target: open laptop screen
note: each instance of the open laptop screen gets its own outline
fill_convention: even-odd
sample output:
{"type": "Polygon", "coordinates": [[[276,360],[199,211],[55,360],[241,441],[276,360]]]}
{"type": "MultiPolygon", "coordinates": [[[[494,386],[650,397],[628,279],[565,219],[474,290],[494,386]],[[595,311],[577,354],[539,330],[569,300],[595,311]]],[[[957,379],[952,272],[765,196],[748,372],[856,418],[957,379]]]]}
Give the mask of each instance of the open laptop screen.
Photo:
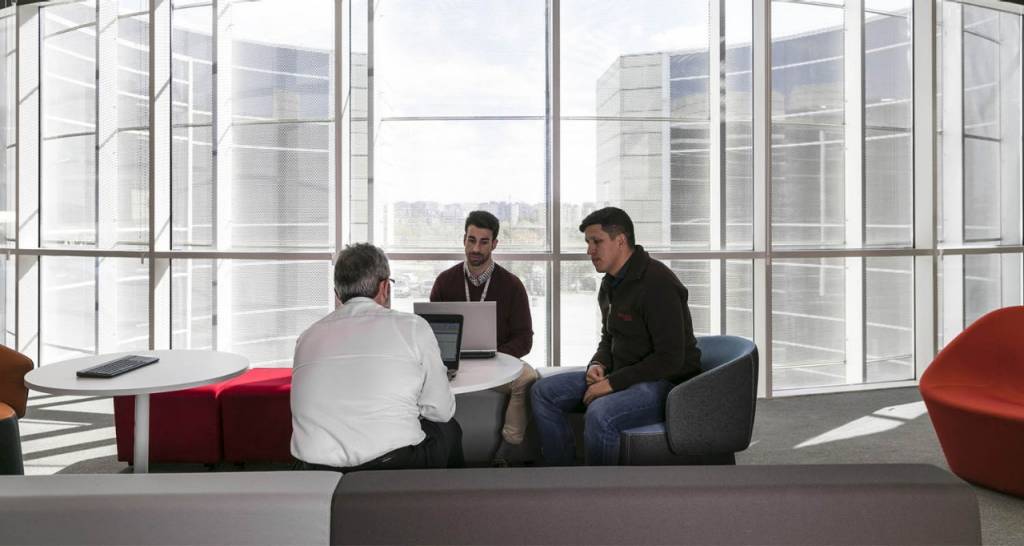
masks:
{"type": "Polygon", "coordinates": [[[437,340],[443,362],[449,370],[458,370],[463,330],[463,317],[459,315],[425,314],[421,314],[431,327],[437,340]]]}
{"type": "Polygon", "coordinates": [[[432,322],[431,326],[437,339],[442,358],[446,363],[458,359],[460,326],[458,323],[440,322],[432,322]]]}
{"type": "Polygon", "coordinates": [[[484,302],[414,302],[414,313],[422,315],[432,314],[451,315],[462,315],[464,319],[464,330],[461,348],[463,353],[474,351],[484,351],[493,353],[497,348],[496,325],[496,303],[492,301],[484,302]]]}

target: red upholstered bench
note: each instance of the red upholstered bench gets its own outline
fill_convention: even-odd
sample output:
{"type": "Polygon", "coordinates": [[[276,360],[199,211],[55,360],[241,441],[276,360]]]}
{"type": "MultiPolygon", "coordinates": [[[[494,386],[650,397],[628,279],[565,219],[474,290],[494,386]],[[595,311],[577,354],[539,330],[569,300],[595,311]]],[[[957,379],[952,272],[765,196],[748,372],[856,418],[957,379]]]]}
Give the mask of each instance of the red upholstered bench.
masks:
{"type": "Polygon", "coordinates": [[[292,429],[290,408],[291,368],[255,368],[230,381],[220,394],[221,412],[223,431],[224,460],[228,462],[291,462],[290,444],[292,429]]]}
{"type": "MultiPolygon", "coordinates": [[[[150,399],[150,437],[149,456],[150,462],[175,462],[215,464],[222,460],[221,416],[218,395],[227,382],[172,392],[153,394],[150,399]]],[[[133,464],[134,448],[135,400],[134,396],[119,396],[114,399],[115,426],[118,460],[133,464]]]]}

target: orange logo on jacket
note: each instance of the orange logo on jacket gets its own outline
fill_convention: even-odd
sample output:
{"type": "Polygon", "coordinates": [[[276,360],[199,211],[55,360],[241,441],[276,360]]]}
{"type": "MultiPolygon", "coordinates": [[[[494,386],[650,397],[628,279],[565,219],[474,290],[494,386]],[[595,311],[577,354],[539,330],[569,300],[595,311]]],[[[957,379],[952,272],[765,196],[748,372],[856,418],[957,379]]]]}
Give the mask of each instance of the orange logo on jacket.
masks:
{"type": "Polygon", "coordinates": [[[632,321],[634,317],[630,314],[625,313],[621,312],[617,312],[616,315],[619,320],[626,321],[632,321]]]}

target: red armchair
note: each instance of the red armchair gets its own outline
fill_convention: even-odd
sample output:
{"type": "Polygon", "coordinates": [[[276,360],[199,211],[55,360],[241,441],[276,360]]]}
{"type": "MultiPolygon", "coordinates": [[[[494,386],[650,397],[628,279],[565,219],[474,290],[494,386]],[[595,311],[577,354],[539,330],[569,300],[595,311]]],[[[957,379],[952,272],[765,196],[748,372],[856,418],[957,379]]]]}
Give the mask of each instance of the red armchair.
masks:
{"type": "Polygon", "coordinates": [[[920,390],[950,468],[957,475],[970,482],[1017,496],[1024,496],[1024,306],[1001,308],[978,319],[953,340],[940,352],[921,377],[920,390]]]}
{"type": "Polygon", "coordinates": [[[31,358],[0,344],[0,475],[13,474],[18,475],[23,474],[23,464],[18,423],[18,418],[25,415],[27,407],[28,390],[24,383],[24,376],[34,368],[31,358]]]}

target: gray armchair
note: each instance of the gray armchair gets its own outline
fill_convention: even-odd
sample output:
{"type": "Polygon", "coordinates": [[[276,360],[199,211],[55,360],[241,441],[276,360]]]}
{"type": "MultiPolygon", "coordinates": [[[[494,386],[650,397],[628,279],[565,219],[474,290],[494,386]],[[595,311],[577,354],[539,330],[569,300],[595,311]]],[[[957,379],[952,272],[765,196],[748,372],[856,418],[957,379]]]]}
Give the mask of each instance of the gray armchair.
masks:
{"type": "Polygon", "coordinates": [[[668,394],[665,422],[623,431],[620,437],[620,465],[636,465],[735,464],[735,453],[748,448],[751,438],[755,413],[758,372],[758,355],[756,346],[748,339],[735,336],[705,336],[697,338],[701,353],[701,373],[673,388],[668,394]]]}

